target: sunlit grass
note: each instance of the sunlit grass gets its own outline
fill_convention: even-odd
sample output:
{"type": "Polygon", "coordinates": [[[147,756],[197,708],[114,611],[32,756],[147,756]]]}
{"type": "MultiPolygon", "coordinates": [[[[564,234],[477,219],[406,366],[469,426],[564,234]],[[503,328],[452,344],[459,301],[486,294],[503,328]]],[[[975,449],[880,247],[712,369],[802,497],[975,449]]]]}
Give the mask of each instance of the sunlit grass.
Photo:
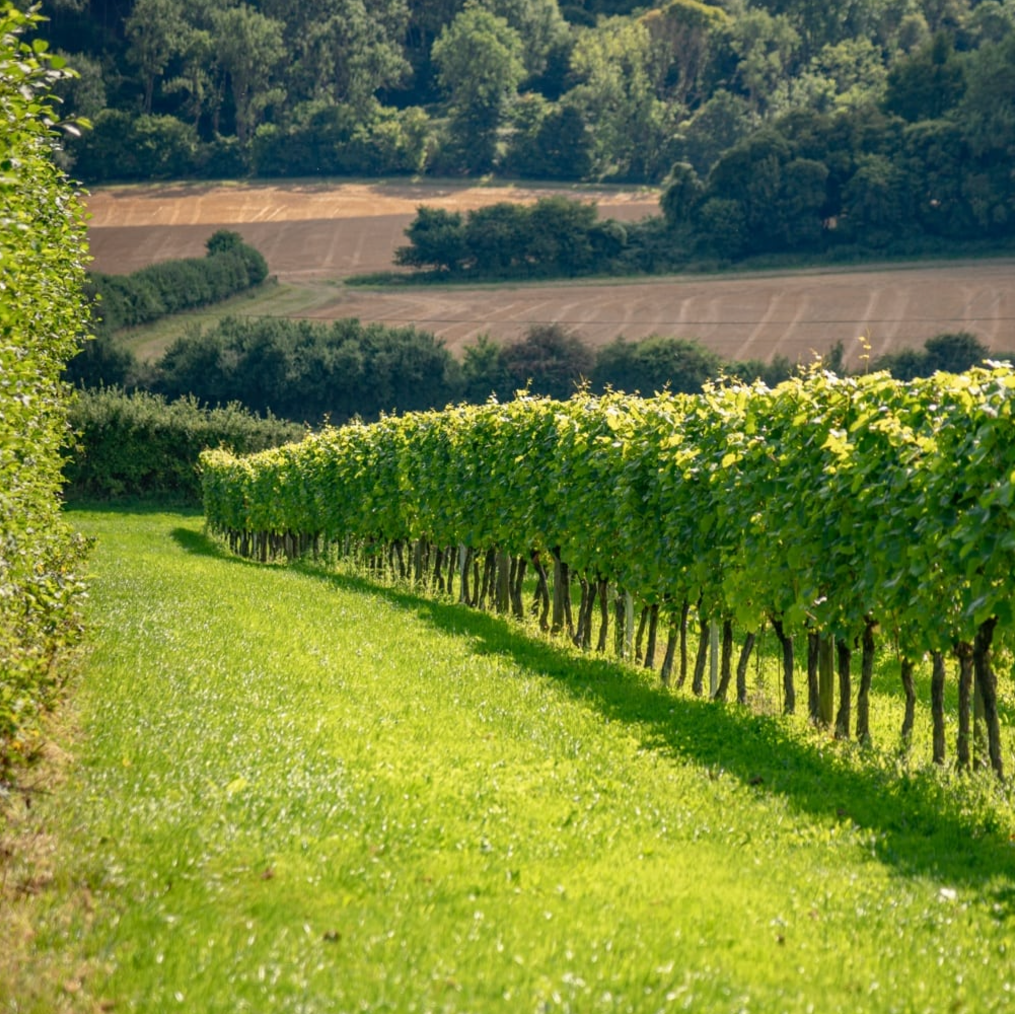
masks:
{"type": "MultiPolygon", "coordinates": [[[[703,702],[660,688],[658,678],[550,644],[497,618],[310,567],[263,567],[229,558],[204,536],[197,516],[81,513],[73,520],[98,539],[91,607],[95,643],[78,692],[83,734],[71,783],[60,798],[60,888],[40,904],[37,958],[59,951],[89,970],[73,1002],[140,1011],[914,1011],[1002,1011],[1015,1005],[1010,947],[1015,902],[1012,802],[986,778],[966,781],[894,755],[902,709],[886,664],[875,712],[880,753],[840,746],[802,722],[703,702]],[[94,911],[70,922],[58,913],[61,894],[87,887],[94,911]]],[[[756,697],[776,701],[767,663],[751,673],[756,697]]],[[[17,985],[0,988],[0,1010],[57,1009],[19,1005],[17,985]]]]}

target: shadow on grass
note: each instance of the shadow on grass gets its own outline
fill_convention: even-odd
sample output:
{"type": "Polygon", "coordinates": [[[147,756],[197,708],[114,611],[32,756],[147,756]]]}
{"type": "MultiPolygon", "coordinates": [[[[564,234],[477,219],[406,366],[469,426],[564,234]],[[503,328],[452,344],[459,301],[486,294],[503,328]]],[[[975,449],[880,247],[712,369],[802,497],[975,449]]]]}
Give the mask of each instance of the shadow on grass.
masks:
{"type": "MultiPolygon", "coordinates": [[[[758,715],[736,705],[716,704],[673,692],[607,659],[583,656],[522,632],[508,620],[353,576],[335,574],[308,562],[293,567],[335,588],[378,596],[442,631],[469,637],[475,652],[511,656],[520,666],[556,681],[560,689],[609,718],[642,729],[642,747],[704,767],[712,777],[720,771],[741,781],[754,792],[784,795],[800,811],[834,822],[849,821],[872,834],[876,857],[906,876],[929,876],[947,885],[975,888],[996,905],[999,917],[1015,917],[1015,847],[987,806],[976,807],[977,793],[959,791],[935,772],[911,774],[876,763],[846,763],[825,733],[803,734],[798,725],[780,717],[758,715]]],[[[178,528],[171,535],[187,551],[243,566],[261,565],[233,556],[208,536],[178,528]]]]}

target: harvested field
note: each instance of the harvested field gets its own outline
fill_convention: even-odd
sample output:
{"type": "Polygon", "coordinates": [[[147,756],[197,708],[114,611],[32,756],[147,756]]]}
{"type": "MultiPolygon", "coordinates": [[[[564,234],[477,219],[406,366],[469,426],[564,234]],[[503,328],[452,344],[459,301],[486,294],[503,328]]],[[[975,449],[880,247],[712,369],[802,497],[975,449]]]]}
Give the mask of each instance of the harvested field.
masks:
{"type": "Polygon", "coordinates": [[[121,187],[98,189],[87,201],[91,216],[89,238],[96,270],[124,274],[163,259],[203,255],[206,238],[218,227],[232,227],[266,255],[271,271],[284,281],[330,278],[392,269],[393,249],[405,243],[404,231],[421,203],[460,212],[502,201],[529,202],[555,193],[599,203],[602,216],[633,221],[659,212],[657,191],[509,186],[486,187],[458,184],[370,183],[214,184],[182,184],[157,187],[121,187]]]}
{"type": "MultiPolygon", "coordinates": [[[[805,361],[842,339],[850,362],[856,363],[861,350],[857,336],[868,334],[874,356],[906,346],[919,346],[935,333],[969,330],[999,352],[1015,351],[1015,260],[992,260],[868,268],[619,281],[405,289],[337,289],[331,300],[316,299],[308,315],[321,320],[348,316],[391,324],[412,324],[440,335],[454,350],[485,332],[502,341],[518,337],[533,324],[559,322],[575,329],[591,344],[603,344],[621,334],[633,340],[653,333],[698,339],[726,357],[768,359],[776,355],[805,361]]],[[[252,185],[184,185],[100,190],[90,198],[90,240],[97,270],[126,272],[161,259],[202,255],[206,238],[216,227],[234,228],[266,255],[271,271],[288,284],[317,286],[351,274],[390,269],[393,250],[404,242],[403,231],[421,203],[462,211],[503,200],[529,201],[548,193],[564,193],[597,201],[603,215],[633,221],[657,212],[656,195],[650,191],[464,186],[460,184],[309,183],[252,185]]]]}
{"type": "Polygon", "coordinates": [[[620,283],[595,283],[400,290],[341,290],[335,301],[311,313],[318,318],[356,317],[392,324],[415,324],[444,338],[455,349],[484,331],[499,339],[519,338],[531,325],[554,320],[573,328],[592,345],[606,344],[619,334],[633,340],[654,334],[698,339],[727,358],[766,360],[780,354],[794,361],[808,361],[842,339],[850,362],[856,363],[862,349],[857,336],[868,335],[873,357],[901,347],[918,346],[938,332],[970,330],[997,351],[1015,350],[1015,261],[984,261],[903,268],[784,274],[669,278],[620,283]]]}

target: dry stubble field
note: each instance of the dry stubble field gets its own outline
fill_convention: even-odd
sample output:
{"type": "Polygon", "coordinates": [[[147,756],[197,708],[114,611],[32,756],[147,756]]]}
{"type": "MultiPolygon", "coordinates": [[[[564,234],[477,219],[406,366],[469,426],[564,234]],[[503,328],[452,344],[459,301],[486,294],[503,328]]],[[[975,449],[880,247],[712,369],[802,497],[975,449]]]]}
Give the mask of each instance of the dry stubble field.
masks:
{"type": "Polygon", "coordinates": [[[945,331],[970,330],[1000,353],[1015,350],[1015,260],[993,260],[855,269],[822,269],[782,274],[754,273],[717,277],[691,276],[638,280],[382,290],[334,286],[335,281],[353,274],[390,269],[393,250],[404,242],[403,231],[421,203],[462,211],[503,200],[530,201],[551,192],[597,201],[601,215],[631,221],[657,213],[657,194],[651,191],[584,188],[571,190],[518,186],[479,187],[456,183],[361,183],[288,182],[264,184],[187,184],[146,187],[102,188],[89,197],[91,246],[96,270],[123,273],[162,259],[202,255],[205,240],[216,227],[234,228],[265,254],[271,271],[290,286],[335,287],[303,315],[321,319],[349,317],[395,325],[412,324],[438,334],[454,350],[484,332],[503,340],[520,336],[533,324],[558,321],[573,328],[592,344],[603,344],[622,334],[631,340],[655,333],[698,339],[728,358],[770,358],[777,354],[804,361],[841,339],[854,363],[861,350],[856,337],[868,334],[874,355],[906,346],[919,346],[928,337],[945,331]]]}

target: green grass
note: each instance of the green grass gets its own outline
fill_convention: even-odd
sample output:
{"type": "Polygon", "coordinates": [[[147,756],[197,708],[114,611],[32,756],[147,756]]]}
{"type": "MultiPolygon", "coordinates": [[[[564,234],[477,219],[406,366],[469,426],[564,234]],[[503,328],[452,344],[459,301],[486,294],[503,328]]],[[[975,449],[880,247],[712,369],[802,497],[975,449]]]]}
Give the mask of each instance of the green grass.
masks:
{"type": "MultiPolygon", "coordinates": [[[[60,870],[53,888],[37,899],[36,938],[16,977],[0,986],[0,1011],[57,1010],[62,1003],[121,1011],[266,1012],[702,1011],[707,1012],[1003,1011],[1015,1008],[1015,975],[1010,952],[1015,904],[1015,813],[1009,793],[982,779],[962,780],[893,753],[902,706],[889,684],[874,703],[880,752],[844,747],[795,720],[700,701],[659,688],[656,677],[562,648],[497,618],[310,566],[264,567],[230,558],[205,536],[193,515],[81,511],[71,517],[97,539],[91,609],[94,642],[76,698],[82,733],[70,779],[52,810],[60,870]],[[34,973],[56,954],[62,966],[87,970],[47,995],[34,973]],[[87,896],[67,915],[66,898],[87,896]]],[[[768,662],[752,675],[758,700],[773,698],[768,662]]]]}

